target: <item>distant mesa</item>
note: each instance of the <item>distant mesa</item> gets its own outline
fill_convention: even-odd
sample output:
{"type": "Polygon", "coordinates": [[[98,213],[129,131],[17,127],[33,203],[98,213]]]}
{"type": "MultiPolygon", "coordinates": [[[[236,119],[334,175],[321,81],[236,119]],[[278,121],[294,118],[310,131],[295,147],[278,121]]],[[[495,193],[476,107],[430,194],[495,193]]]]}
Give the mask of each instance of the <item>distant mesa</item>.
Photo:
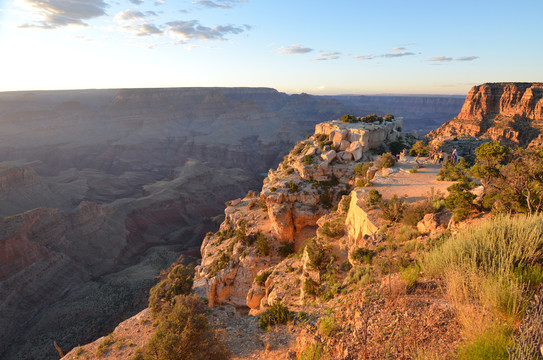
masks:
{"type": "Polygon", "coordinates": [[[542,143],[541,134],[543,126],[543,83],[486,83],[472,88],[468,94],[461,110],[457,116],[429,134],[430,138],[445,137],[472,136],[486,138],[510,145],[533,146],[542,143]]]}

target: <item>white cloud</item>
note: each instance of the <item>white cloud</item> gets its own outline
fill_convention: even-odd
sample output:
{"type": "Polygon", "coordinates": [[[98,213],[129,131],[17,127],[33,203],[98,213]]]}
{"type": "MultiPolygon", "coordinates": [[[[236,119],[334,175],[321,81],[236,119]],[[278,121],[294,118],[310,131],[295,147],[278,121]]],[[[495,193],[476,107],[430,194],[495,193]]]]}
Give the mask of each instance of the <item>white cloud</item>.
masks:
{"type": "Polygon", "coordinates": [[[340,58],[341,54],[340,52],[323,52],[319,54],[317,58],[313,59],[316,60],[322,61],[331,60],[335,60],[340,58]]]}
{"type": "Polygon", "coordinates": [[[24,7],[28,8],[33,15],[40,19],[37,23],[26,23],[20,26],[23,28],[32,28],[53,29],[70,25],[87,26],[87,24],[83,21],[106,15],[105,9],[109,6],[102,0],[21,0],[19,3],[24,7]]]}
{"type": "Polygon", "coordinates": [[[215,8],[230,9],[237,4],[247,2],[248,0],[198,0],[193,2],[194,5],[210,8],[215,8]]]}
{"type": "Polygon", "coordinates": [[[354,56],[355,59],[360,60],[370,60],[375,58],[375,56],[369,53],[365,55],[354,56]]]}
{"type": "Polygon", "coordinates": [[[428,61],[433,62],[449,62],[453,60],[451,57],[439,56],[440,57],[435,57],[428,59],[428,61]]]}
{"type": "Polygon", "coordinates": [[[466,56],[468,57],[462,57],[454,59],[457,61],[472,61],[480,58],[478,57],[480,56],[466,56]]]}
{"type": "Polygon", "coordinates": [[[390,58],[402,57],[407,56],[409,56],[416,55],[412,52],[407,52],[403,51],[399,53],[389,53],[380,55],[381,57],[390,58]]]}
{"type": "Polygon", "coordinates": [[[143,0],[129,0],[130,2],[136,5],[139,5],[143,3],[143,0]]]}
{"type": "Polygon", "coordinates": [[[278,49],[279,53],[284,55],[287,54],[303,54],[308,53],[313,51],[313,48],[303,47],[299,44],[293,44],[295,45],[287,46],[283,46],[278,49]]]}
{"type": "Polygon", "coordinates": [[[145,19],[146,15],[145,15],[141,12],[137,10],[129,9],[127,9],[115,15],[114,20],[118,22],[130,22],[145,19]]]}
{"type": "Polygon", "coordinates": [[[239,27],[232,25],[224,25],[216,26],[212,28],[201,25],[198,20],[191,20],[187,21],[180,20],[166,23],[169,32],[175,37],[180,38],[182,43],[189,41],[200,40],[226,40],[226,36],[232,34],[239,34],[250,29],[250,26],[246,25],[239,27]]]}

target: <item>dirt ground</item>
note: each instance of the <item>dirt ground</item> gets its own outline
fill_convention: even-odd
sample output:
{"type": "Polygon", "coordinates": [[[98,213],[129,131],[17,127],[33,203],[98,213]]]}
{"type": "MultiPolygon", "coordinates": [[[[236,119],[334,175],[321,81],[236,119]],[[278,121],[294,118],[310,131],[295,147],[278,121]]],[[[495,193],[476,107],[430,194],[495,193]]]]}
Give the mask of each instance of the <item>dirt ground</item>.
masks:
{"type": "Polygon", "coordinates": [[[378,172],[373,180],[373,187],[382,194],[384,199],[389,199],[394,195],[402,196],[407,195],[406,201],[411,203],[423,200],[425,195],[431,192],[432,187],[436,191],[441,191],[444,195],[448,195],[447,188],[455,182],[441,181],[437,181],[436,177],[442,167],[428,158],[420,158],[418,162],[422,165],[418,165],[415,158],[410,156],[406,156],[401,160],[392,168],[384,171],[391,171],[390,174],[383,176],[378,172]],[[409,172],[417,166],[420,167],[413,173],[409,172]]]}

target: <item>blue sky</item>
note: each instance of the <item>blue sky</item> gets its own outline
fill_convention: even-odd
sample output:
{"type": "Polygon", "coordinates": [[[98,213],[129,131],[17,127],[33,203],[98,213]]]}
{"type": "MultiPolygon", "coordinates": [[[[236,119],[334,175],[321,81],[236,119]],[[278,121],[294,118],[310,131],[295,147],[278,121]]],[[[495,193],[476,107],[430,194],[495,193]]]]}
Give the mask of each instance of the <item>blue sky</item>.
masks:
{"type": "Polygon", "coordinates": [[[50,89],[210,86],[266,86],[290,93],[333,94],[465,94],[471,86],[485,82],[514,81],[543,81],[541,34],[543,29],[543,0],[496,1],[340,0],[333,1],[277,0],[115,0],[0,0],[0,91],[50,89]]]}

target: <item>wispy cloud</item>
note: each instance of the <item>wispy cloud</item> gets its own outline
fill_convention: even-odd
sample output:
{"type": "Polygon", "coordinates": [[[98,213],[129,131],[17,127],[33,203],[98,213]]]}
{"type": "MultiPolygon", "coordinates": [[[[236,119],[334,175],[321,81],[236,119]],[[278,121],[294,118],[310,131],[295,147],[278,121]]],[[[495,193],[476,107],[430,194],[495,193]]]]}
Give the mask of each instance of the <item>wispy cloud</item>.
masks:
{"type": "Polygon", "coordinates": [[[208,0],[198,0],[193,2],[194,5],[200,6],[208,8],[215,8],[230,9],[237,4],[246,2],[249,0],[214,0],[216,1],[208,0]]]}
{"type": "Polygon", "coordinates": [[[396,47],[392,49],[395,51],[399,51],[406,50],[406,48],[404,47],[396,47]]]}
{"type": "Polygon", "coordinates": [[[322,61],[331,60],[335,60],[339,59],[342,54],[339,52],[323,52],[319,54],[318,54],[317,58],[312,59],[315,60],[322,61]]]}
{"type": "Polygon", "coordinates": [[[106,15],[105,9],[109,6],[102,0],[80,0],[76,1],[72,0],[21,0],[21,4],[25,7],[29,8],[31,13],[41,19],[36,23],[26,23],[19,26],[23,28],[31,28],[54,29],[70,25],[87,26],[87,24],[83,21],[106,15]]]}
{"type": "Polygon", "coordinates": [[[428,59],[428,61],[433,62],[449,62],[453,60],[454,59],[450,57],[440,56],[439,57],[435,57],[428,59]]]}
{"type": "Polygon", "coordinates": [[[139,37],[145,37],[149,36],[162,34],[164,32],[160,28],[153,24],[144,23],[146,24],[131,25],[127,25],[122,27],[123,30],[133,33],[134,36],[139,37]]]}
{"type": "Polygon", "coordinates": [[[293,44],[295,45],[287,46],[283,46],[278,49],[278,52],[283,55],[296,54],[298,54],[296,55],[308,53],[314,51],[314,49],[306,47],[304,47],[299,44],[293,44]]]}
{"type": "Polygon", "coordinates": [[[136,5],[139,5],[143,3],[143,0],[129,0],[130,2],[136,5]]]}
{"type": "Polygon", "coordinates": [[[411,56],[416,54],[412,52],[401,51],[403,52],[395,53],[389,53],[380,55],[380,57],[389,58],[396,58],[398,57],[411,56]]]}
{"type": "Polygon", "coordinates": [[[427,60],[427,61],[437,63],[441,63],[455,61],[472,61],[480,58],[477,56],[470,56],[455,58],[443,56],[438,56],[440,57],[434,57],[427,60]]]}
{"type": "Polygon", "coordinates": [[[213,28],[201,25],[198,20],[191,20],[187,21],[180,20],[166,23],[169,32],[176,37],[180,39],[181,43],[197,40],[226,40],[226,35],[239,34],[252,28],[248,25],[244,25],[240,27],[232,25],[222,25],[213,27],[213,28]]]}
{"type": "Polygon", "coordinates": [[[127,9],[115,15],[114,20],[118,22],[133,21],[135,21],[145,19],[146,15],[139,11],[131,9],[127,9]]]}
{"type": "Polygon", "coordinates": [[[365,55],[362,55],[354,56],[355,59],[360,60],[370,60],[375,58],[375,56],[369,53],[365,55]]]}
{"type": "Polygon", "coordinates": [[[457,61],[472,61],[480,58],[478,57],[480,56],[466,56],[468,57],[462,57],[454,59],[457,61]]]}

